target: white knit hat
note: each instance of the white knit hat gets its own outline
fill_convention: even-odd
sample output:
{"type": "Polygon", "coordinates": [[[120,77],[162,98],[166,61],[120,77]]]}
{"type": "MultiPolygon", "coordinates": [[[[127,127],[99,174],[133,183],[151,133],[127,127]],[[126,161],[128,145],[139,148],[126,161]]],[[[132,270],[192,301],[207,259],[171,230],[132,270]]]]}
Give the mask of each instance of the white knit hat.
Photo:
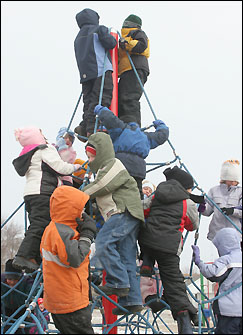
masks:
{"type": "Polygon", "coordinates": [[[150,187],[152,191],[153,192],[154,192],[156,188],[154,184],[147,180],[144,180],[142,183],[142,188],[146,187],[150,187]]]}
{"type": "Polygon", "coordinates": [[[239,164],[240,164],[238,160],[226,160],[222,165],[221,169],[220,178],[223,181],[227,181],[225,180],[231,181],[235,181],[239,182],[240,180],[240,174],[241,172],[239,164]]]}

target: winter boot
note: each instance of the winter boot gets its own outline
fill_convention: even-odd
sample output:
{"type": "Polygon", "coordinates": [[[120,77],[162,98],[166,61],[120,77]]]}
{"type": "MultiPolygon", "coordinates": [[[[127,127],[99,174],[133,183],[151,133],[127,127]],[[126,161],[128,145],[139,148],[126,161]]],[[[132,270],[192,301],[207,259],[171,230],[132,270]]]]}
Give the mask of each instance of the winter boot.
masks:
{"type": "Polygon", "coordinates": [[[186,310],[178,312],[176,320],[177,320],[178,326],[178,334],[193,334],[192,326],[191,321],[189,314],[190,313],[186,310]]]}

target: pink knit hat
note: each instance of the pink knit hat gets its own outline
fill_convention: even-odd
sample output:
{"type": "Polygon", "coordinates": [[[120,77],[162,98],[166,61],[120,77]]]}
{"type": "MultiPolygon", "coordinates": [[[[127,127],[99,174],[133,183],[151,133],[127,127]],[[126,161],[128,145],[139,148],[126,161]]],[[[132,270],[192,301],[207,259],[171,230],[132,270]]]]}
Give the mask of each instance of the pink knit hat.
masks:
{"type": "Polygon", "coordinates": [[[15,129],[15,136],[17,141],[24,147],[28,145],[32,145],[35,144],[39,145],[42,144],[46,144],[46,141],[40,129],[36,127],[27,127],[25,128],[19,129],[15,129]]]}

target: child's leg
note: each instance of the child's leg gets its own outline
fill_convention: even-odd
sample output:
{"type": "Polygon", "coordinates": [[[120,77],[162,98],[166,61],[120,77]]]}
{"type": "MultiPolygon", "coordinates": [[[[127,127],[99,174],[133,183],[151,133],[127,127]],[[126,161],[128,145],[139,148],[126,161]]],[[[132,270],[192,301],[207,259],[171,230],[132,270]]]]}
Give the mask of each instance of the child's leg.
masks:
{"type": "MultiPolygon", "coordinates": [[[[118,116],[119,118],[126,115],[133,116],[134,118],[134,122],[137,122],[141,128],[141,125],[140,99],[143,93],[143,89],[140,84],[138,80],[136,75],[132,69],[123,73],[119,79],[118,90],[118,116]]],[[[147,76],[143,70],[137,70],[138,74],[143,86],[147,80],[147,76]]]]}
{"type": "Polygon", "coordinates": [[[242,318],[240,317],[230,317],[226,316],[218,315],[218,322],[215,330],[215,334],[242,334],[242,324],[241,326],[242,318]]]}
{"type": "MultiPolygon", "coordinates": [[[[90,93],[90,100],[87,113],[86,124],[87,133],[92,134],[94,131],[95,124],[96,120],[95,116],[94,111],[95,106],[99,103],[100,89],[101,91],[102,76],[97,78],[96,78],[93,83],[92,89],[90,93]]],[[[111,103],[113,91],[112,71],[107,71],[105,74],[103,90],[102,95],[101,105],[105,107],[109,108],[111,103]]]]}
{"type": "Polygon", "coordinates": [[[35,259],[37,262],[40,258],[40,244],[43,233],[46,227],[51,221],[50,214],[50,196],[44,195],[32,195],[24,197],[26,208],[27,213],[28,212],[28,216],[30,224],[25,234],[25,237],[21,244],[19,248],[16,256],[20,256],[29,259],[35,259]]]}

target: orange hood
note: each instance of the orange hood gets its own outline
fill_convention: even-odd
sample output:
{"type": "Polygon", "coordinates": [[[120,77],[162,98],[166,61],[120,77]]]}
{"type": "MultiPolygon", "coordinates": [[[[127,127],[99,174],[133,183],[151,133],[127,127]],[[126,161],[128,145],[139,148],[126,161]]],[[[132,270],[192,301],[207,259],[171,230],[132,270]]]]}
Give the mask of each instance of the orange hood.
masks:
{"type": "Polygon", "coordinates": [[[76,219],[77,217],[81,218],[80,217],[85,205],[89,199],[89,195],[88,195],[80,190],[70,186],[63,185],[57,188],[56,188],[52,195],[50,199],[50,214],[52,222],[64,223],[70,226],[77,226],[76,219]]]}

